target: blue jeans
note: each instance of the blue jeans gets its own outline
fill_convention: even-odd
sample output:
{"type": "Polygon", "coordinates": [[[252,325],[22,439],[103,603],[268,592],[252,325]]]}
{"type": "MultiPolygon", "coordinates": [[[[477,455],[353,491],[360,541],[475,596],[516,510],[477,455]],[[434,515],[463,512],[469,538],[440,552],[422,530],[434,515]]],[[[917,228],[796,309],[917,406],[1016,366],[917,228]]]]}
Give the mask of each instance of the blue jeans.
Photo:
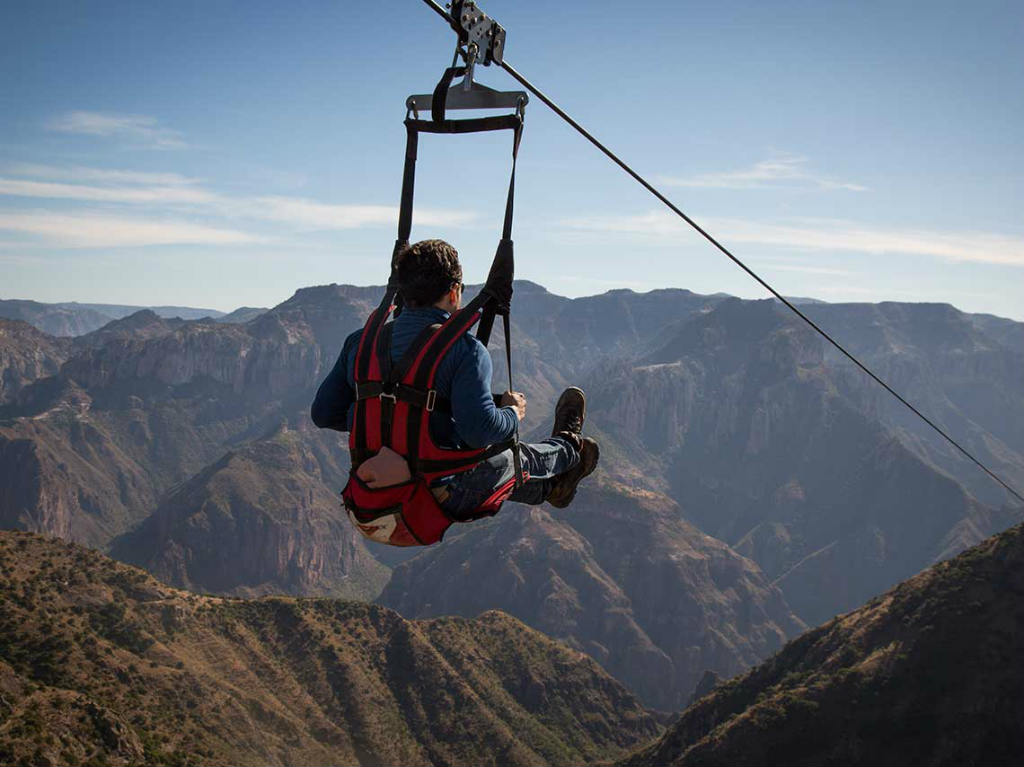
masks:
{"type": "MultiPolygon", "coordinates": [[[[539,505],[546,500],[552,489],[558,476],[572,469],[580,460],[579,453],[573,444],[561,437],[552,437],[539,443],[520,443],[519,447],[524,468],[529,474],[530,479],[515,489],[508,500],[529,505],[539,505]]],[[[513,452],[509,449],[484,461],[471,470],[456,476],[447,486],[450,495],[441,505],[445,512],[457,520],[469,518],[473,512],[499,488],[515,476],[513,452]]]]}

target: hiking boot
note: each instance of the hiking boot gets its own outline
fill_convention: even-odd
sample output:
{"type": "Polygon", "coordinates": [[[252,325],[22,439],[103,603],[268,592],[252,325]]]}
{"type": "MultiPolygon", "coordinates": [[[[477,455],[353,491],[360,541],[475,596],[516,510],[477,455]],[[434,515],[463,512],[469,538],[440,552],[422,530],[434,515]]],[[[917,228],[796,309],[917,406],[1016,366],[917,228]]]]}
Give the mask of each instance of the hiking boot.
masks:
{"type": "Polygon", "coordinates": [[[595,440],[588,438],[583,438],[580,454],[580,461],[571,469],[558,477],[554,486],[547,499],[548,503],[556,508],[565,508],[573,501],[579,482],[590,474],[596,469],[600,455],[600,449],[598,444],[595,440]]]}
{"type": "Polygon", "coordinates": [[[555,407],[555,415],[552,436],[560,436],[571,441],[578,450],[582,449],[581,436],[586,408],[585,395],[579,387],[569,387],[561,395],[555,407]]]}

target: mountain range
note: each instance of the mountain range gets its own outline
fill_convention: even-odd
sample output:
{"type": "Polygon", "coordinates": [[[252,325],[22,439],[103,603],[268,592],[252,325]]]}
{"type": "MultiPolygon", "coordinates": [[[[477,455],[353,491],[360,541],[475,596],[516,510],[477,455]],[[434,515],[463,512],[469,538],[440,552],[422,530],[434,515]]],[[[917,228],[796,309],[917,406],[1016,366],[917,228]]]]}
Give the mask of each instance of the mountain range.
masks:
{"type": "MultiPolygon", "coordinates": [[[[567,511],[509,506],[492,521],[453,529],[443,545],[420,552],[367,547],[346,522],[335,497],[349,470],[343,435],[316,431],[308,421],[308,404],[348,333],[360,326],[382,289],[332,285],[301,289],[287,301],[244,322],[174,319],[145,309],[73,338],[49,336],[23,322],[0,320],[0,527],[28,530],[82,543],[148,569],[175,588],[234,597],[280,594],[382,601],[410,618],[477,614],[496,607],[588,654],[653,708],[682,709],[708,671],[728,679],[779,649],[786,640],[1018,521],[1022,512],[979,481],[974,469],[918,430],[777,304],[670,290],[564,299],[532,283],[517,283],[514,310],[514,383],[530,400],[524,436],[546,435],[552,403],[566,384],[581,384],[589,395],[587,430],[602,441],[602,467],[567,511]]],[[[807,304],[804,308],[914,396],[937,420],[1017,479],[1024,470],[1024,443],[1020,438],[1021,324],[928,304],[807,304]]],[[[495,343],[495,386],[504,385],[500,337],[495,343]]]]}
{"type": "Polygon", "coordinates": [[[262,308],[242,307],[229,313],[216,310],[174,306],[158,306],[150,307],[110,304],[96,304],[73,302],[45,303],[36,301],[13,299],[0,299],[0,319],[22,320],[50,335],[63,337],[79,336],[96,330],[113,321],[146,309],[164,318],[190,320],[209,318],[222,322],[246,322],[267,310],[262,308]]]}

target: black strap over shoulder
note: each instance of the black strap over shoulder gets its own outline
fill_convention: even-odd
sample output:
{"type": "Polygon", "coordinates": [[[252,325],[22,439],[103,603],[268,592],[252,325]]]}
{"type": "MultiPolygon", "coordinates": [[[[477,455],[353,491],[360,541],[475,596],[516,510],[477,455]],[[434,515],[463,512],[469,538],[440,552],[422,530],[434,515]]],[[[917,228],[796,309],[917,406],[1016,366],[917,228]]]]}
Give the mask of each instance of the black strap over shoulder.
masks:
{"type": "MultiPolygon", "coordinates": [[[[357,381],[355,385],[356,400],[363,400],[373,398],[382,398],[384,409],[393,410],[394,402],[402,401],[431,412],[436,411],[451,412],[451,404],[448,398],[440,396],[435,389],[416,388],[402,383],[403,378],[423,348],[443,325],[439,322],[424,328],[404,352],[402,358],[395,364],[392,357],[393,321],[388,321],[383,325],[378,336],[377,353],[382,377],[382,381],[357,381]]],[[[386,438],[390,433],[390,427],[383,431],[386,438]]]]}

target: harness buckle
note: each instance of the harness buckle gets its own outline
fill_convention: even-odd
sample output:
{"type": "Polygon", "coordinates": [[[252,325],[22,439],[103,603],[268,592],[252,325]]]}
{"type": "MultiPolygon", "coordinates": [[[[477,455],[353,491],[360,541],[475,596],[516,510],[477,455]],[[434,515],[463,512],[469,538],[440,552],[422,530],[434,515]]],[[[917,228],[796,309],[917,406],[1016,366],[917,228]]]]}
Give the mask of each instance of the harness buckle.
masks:
{"type": "Polygon", "coordinates": [[[436,389],[430,389],[427,393],[426,404],[425,408],[427,412],[432,412],[435,408],[437,396],[437,392],[436,389]]]}
{"type": "Polygon", "coordinates": [[[396,405],[398,400],[396,393],[382,392],[378,395],[380,400],[388,399],[392,401],[392,405],[396,405]]]}

